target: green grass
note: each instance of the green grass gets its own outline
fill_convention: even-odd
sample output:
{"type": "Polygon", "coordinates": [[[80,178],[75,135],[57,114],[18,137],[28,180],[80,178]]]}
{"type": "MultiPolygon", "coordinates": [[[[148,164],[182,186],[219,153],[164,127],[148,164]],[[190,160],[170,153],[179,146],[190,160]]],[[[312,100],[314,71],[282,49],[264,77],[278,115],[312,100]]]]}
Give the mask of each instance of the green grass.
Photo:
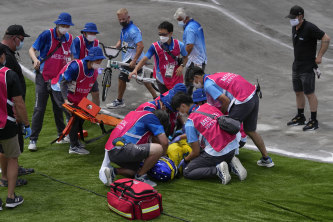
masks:
{"type": "MultiPolygon", "coordinates": [[[[242,149],[239,157],[248,172],[248,178],[242,182],[233,176],[230,184],[225,186],[219,183],[217,179],[195,181],[182,178],[166,183],[158,183],[157,190],[163,195],[163,205],[165,213],[192,221],[309,221],[313,220],[324,221],[333,220],[333,165],[272,155],[276,165],[273,169],[257,167],[256,161],[261,155],[257,152],[242,149]]],[[[21,177],[28,180],[28,185],[16,189],[17,194],[22,195],[25,200],[24,204],[12,210],[4,208],[0,215],[0,221],[122,221],[128,221],[108,210],[106,203],[106,199],[83,190],[56,182],[38,174],[43,173],[63,181],[106,195],[108,189],[98,180],[98,172],[104,156],[104,145],[109,137],[103,138],[87,146],[90,155],[81,156],[68,154],[68,144],[50,145],[51,141],[57,137],[50,102],[44,120],[44,126],[38,142],[38,151],[33,153],[26,150],[19,159],[20,165],[35,168],[37,173],[21,177]]],[[[34,85],[27,80],[28,88],[27,104],[30,119],[33,111],[34,95],[34,85]]],[[[85,127],[88,131],[90,137],[101,135],[100,127],[86,122],[85,127]]],[[[156,221],[179,221],[162,214],[156,221]]],[[[7,192],[6,188],[0,188],[0,197],[4,200],[7,192]]]]}

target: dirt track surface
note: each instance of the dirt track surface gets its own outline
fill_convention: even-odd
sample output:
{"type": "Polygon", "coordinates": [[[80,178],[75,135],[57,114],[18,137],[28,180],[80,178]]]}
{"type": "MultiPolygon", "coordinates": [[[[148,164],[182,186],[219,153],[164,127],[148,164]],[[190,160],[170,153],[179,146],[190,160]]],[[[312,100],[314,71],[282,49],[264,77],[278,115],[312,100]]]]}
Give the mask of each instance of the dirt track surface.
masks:
{"type": "MultiPolygon", "coordinates": [[[[333,4],[330,0],[277,1],[269,0],[247,1],[243,0],[187,1],[182,2],[138,0],[125,1],[111,0],[97,0],[93,1],[81,0],[75,0],[67,1],[63,0],[53,1],[42,0],[26,1],[11,0],[0,2],[0,10],[2,21],[0,31],[2,35],[10,24],[22,24],[31,38],[26,38],[21,54],[21,63],[26,67],[32,69],[31,61],[28,55],[28,50],[39,34],[44,30],[55,26],[53,22],[61,12],[65,11],[71,13],[74,25],[70,31],[74,36],[78,35],[86,22],[92,22],[96,23],[100,32],[98,38],[108,45],[114,45],[119,38],[121,28],[117,20],[116,11],[122,7],[126,7],[133,21],[141,29],[146,52],[151,43],[158,40],[157,27],[161,21],[168,20],[174,24],[174,37],[182,40],[182,30],[178,27],[173,15],[176,9],[182,6],[188,9],[192,17],[201,23],[205,33],[208,58],[207,73],[223,72],[231,72],[241,74],[249,81],[255,83],[257,78],[261,81],[263,93],[263,98],[260,102],[260,110],[258,124],[258,132],[262,135],[269,151],[328,162],[333,162],[333,141],[332,137],[333,127],[332,111],[333,107],[333,89],[332,85],[333,73],[333,39],[322,63],[320,68],[324,75],[316,82],[316,92],[319,101],[318,114],[320,128],[313,132],[303,132],[301,127],[287,127],[286,123],[296,114],[295,98],[291,82],[291,66],[293,59],[293,55],[291,39],[291,29],[288,19],[284,18],[294,4],[300,4],[305,10],[305,18],[315,24],[333,38],[333,4]]],[[[109,111],[121,115],[125,115],[142,103],[152,99],[144,87],[133,81],[128,85],[124,98],[127,107],[109,111]]],[[[117,81],[118,71],[113,74],[112,90],[108,93],[107,104],[117,97],[117,81]]],[[[311,116],[307,105],[305,110],[307,119],[311,116]]],[[[252,142],[248,142],[248,149],[253,147],[252,142]]],[[[101,83],[101,75],[98,82],[101,83]]]]}

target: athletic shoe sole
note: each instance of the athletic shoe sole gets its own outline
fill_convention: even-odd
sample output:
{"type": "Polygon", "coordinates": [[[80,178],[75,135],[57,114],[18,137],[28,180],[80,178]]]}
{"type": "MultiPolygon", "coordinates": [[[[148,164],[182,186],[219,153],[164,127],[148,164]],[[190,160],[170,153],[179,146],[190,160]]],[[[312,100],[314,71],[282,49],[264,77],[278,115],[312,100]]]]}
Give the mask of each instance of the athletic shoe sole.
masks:
{"type": "Polygon", "coordinates": [[[275,165],[274,162],[269,163],[269,164],[264,163],[263,164],[261,160],[258,160],[257,163],[258,166],[263,166],[269,168],[273,167],[275,165]]]}
{"type": "Polygon", "coordinates": [[[6,206],[8,208],[13,208],[23,203],[24,201],[24,199],[22,199],[22,201],[14,203],[6,203],[5,207],[6,206]]]}
{"type": "Polygon", "coordinates": [[[247,176],[247,171],[241,163],[239,159],[237,157],[233,157],[233,158],[230,163],[231,171],[232,172],[238,176],[240,180],[241,181],[245,180],[247,176]]]}
{"type": "Polygon", "coordinates": [[[112,180],[111,173],[111,169],[107,167],[104,169],[104,173],[107,180],[107,183],[104,185],[109,186],[110,186],[110,185],[113,181],[112,180]]]}
{"type": "Polygon", "coordinates": [[[107,108],[112,109],[122,108],[126,106],[125,104],[121,104],[123,105],[113,106],[106,106],[107,108]]]}
{"type": "Polygon", "coordinates": [[[73,154],[86,155],[90,153],[91,152],[85,153],[83,153],[75,151],[69,150],[69,154],[73,154]]]}
{"type": "Polygon", "coordinates": [[[288,124],[290,125],[286,124],[289,126],[296,126],[305,125],[305,121],[304,123],[298,123],[288,124]]]}
{"type": "Polygon", "coordinates": [[[220,176],[219,176],[222,182],[222,184],[226,185],[227,184],[230,182],[231,178],[228,167],[228,164],[225,162],[221,162],[223,163],[220,163],[217,167],[219,171],[219,173],[223,174],[220,176]]]}

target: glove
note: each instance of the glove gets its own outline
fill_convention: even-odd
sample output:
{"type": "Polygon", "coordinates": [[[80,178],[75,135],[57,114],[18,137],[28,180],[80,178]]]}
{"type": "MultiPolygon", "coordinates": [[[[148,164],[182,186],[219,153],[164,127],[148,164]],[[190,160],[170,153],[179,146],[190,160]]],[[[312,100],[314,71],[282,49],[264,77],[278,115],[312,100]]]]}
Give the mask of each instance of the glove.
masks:
{"type": "Polygon", "coordinates": [[[186,168],[187,164],[188,164],[185,160],[185,158],[183,158],[179,164],[178,167],[178,169],[181,169],[182,167],[182,169],[186,168]]]}
{"type": "Polygon", "coordinates": [[[170,144],[175,143],[180,141],[181,135],[180,135],[176,137],[170,142],[170,144]]]}
{"type": "Polygon", "coordinates": [[[24,127],[24,132],[23,130],[24,135],[27,135],[24,137],[25,139],[30,137],[31,135],[31,129],[29,125],[24,127]]]}

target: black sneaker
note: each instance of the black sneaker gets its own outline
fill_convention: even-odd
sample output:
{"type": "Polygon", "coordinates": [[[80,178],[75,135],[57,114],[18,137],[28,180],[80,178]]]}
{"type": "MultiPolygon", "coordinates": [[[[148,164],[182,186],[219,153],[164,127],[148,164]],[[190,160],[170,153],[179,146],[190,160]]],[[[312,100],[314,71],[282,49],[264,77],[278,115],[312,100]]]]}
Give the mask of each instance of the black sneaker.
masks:
{"type": "Polygon", "coordinates": [[[12,199],[7,197],[6,203],[6,207],[9,208],[13,208],[23,203],[24,200],[22,196],[16,196],[15,192],[14,194],[14,198],[12,199]]]}
{"type": "Polygon", "coordinates": [[[314,130],[318,129],[319,128],[318,124],[318,120],[312,120],[310,119],[308,123],[307,123],[305,127],[303,127],[303,131],[314,130]]]}
{"type": "Polygon", "coordinates": [[[25,168],[21,166],[19,166],[18,171],[18,176],[27,175],[33,173],[34,173],[34,169],[32,168],[25,168]]]}
{"type": "Polygon", "coordinates": [[[288,126],[292,126],[305,125],[306,118],[303,116],[296,115],[292,120],[287,123],[288,126]]]}

